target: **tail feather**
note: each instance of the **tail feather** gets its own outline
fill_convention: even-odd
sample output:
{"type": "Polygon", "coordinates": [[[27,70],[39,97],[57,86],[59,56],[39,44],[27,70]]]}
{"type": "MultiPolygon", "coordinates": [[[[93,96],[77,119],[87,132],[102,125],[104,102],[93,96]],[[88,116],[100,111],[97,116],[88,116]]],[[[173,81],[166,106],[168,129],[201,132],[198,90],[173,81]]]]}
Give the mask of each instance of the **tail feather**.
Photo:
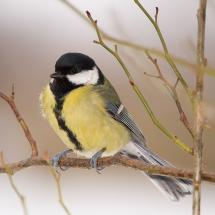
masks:
{"type": "MultiPolygon", "coordinates": [[[[166,176],[153,175],[147,174],[150,178],[152,182],[162,193],[166,195],[172,200],[177,201],[182,197],[183,197],[192,193],[192,183],[190,180],[175,178],[170,177],[166,176]]],[[[158,165],[162,166],[173,167],[173,165],[166,161],[160,158],[152,152],[147,147],[146,145],[140,143],[134,142],[130,142],[132,143],[127,144],[121,152],[122,154],[126,154],[128,156],[134,157],[134,156],[138,159],[144,160],[146,162],[150,164],[158,165]]]]}
{"type": "Polygon", "coordinates": [[[184,182],[183,183],[179,181],[179,179],[170,178],[170,177],[161,176],[149,175],[150,178],[153,184],[157,186],[157,187],[163,194],[168,196],[171,200],[176,201],[177,201],[182,197],[183,197],[192,193],[191,190],[191,184],[184,182]]]}

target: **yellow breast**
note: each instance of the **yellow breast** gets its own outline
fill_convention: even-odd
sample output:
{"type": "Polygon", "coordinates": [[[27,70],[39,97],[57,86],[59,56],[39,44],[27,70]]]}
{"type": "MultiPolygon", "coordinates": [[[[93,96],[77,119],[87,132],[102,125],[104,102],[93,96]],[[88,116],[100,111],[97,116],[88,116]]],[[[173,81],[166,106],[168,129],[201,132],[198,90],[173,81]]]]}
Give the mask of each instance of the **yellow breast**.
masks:
{"type": "MultiPolygon", "coordinates": [[[[106,150],[102,156],[107,156],[112,155],[116,153],[126,144],[130,141],[130,134],[128,130],[120,123],[115,120],[109,116],[105,109],[105,104],[101,96],[97,92],[93,90],[92,86],[85,86],[74,90],[66,96],[63,104],[62,113],[61,113],[66,125],[76,136],[76,137],[81,144],[83,151],[78,153],[85,156],[90,157],[102,148],[106,148],[106,150]]],[[[45,102],[44,108],[49,111],[44,111],[47,118],[54,129],[59,136],[66,145],[74,150],[74,144],[71,143],[65,135],[67,134],[62,131],[59,127],[56,119],[54,113],[50,114],[50,109],[52,109],[55,104],[54,99],[52,94],[52,100],[47,98],[42,99],[44,104],[44,100],[49,100],[49,102],[45,102]]],[[[48,94],[53,93],[51,93],[50,89],[48,94]]]]}
{"type": "Polygon", "coordinates": [[[58,122],[55,115],[54,110],[56,103],[54,96],[51,91],[49,85],[47,85],[43,90],[40,95],[40,100],[41,108],[43,116],[47,119],[53,129],[63,142],[63,143],[67,145],[67,147],[74,150],[75,148],[74,144],[71,144],[71,142],[67,134],[64,130],[59,127],[58,122]]]}

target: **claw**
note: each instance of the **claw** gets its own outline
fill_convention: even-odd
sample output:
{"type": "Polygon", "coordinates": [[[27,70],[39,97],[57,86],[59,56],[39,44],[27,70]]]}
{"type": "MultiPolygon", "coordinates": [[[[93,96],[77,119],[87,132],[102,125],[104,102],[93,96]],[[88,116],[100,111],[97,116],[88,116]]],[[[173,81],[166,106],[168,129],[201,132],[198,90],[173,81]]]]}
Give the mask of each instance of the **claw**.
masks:
{"type": "Polygon", "coordinates": [[[102,167],[98,168],[97,165],[97,160],[101,157],[103,153],[106,149],[107,148],[104,148],[94,154],[90,160],[90,164],[91,168],[95,168],[97,172],[97,173],[101,174],[101,172],[100,172],[103,168],[102,167]]]}
{"type": "Polygon", "coordinates": [[[66,149],[58,153],[51,159],[51,163],[54,168],[58,173],[59,171],[59,167],[61,170],[65,170],[64,171],[68,169],[69,168],[62,168],[59,164],[59,162],[61,158],[66,156],[66,155],[72,151],[71,149],[66,149]]]}

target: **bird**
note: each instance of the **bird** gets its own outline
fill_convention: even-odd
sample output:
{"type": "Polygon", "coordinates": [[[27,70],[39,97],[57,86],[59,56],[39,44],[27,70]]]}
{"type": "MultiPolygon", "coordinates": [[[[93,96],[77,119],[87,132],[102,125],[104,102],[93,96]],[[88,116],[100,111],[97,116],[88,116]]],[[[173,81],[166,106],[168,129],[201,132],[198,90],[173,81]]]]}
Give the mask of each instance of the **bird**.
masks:
{"type": "MultiPolygon", "coordinates": [[[[79,156],[83,156],[90,159],[90,164],[92,168],[97,168],[97,159],[103,157],[112,156],[118,153],[129,158],[141,160],[148,164],[157,165],[167,167],[172,167],[172,164],[156,155],[149,147],[143,134],[124,105],[122,104],[116,91],[110,82],[105,76],[92,58],[84,54],[76,52],[70,52],[64,54],[58,58],[55,64],[55,72],[50,75],[50,81],[43,89],[40,95],[40,101],[42,113],[58,136],[67,147],[64,151],[57,153],[52,159],[53,166],[57,167],[60,159],[72,151],[79,156]]],[[[188,179],[176,178],[158,175],[146,174],[157,187],[172,200],[178,201],[181,198],[192,193],[192,182],[188,179]]]]}

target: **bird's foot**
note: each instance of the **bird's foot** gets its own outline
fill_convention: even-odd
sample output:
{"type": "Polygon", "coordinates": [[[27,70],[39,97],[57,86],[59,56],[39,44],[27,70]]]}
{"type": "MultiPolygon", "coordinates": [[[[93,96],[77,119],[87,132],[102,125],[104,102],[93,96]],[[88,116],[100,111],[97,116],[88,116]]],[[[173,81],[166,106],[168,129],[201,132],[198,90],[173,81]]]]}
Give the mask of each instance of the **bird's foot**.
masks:
{"type": "Polygon", "coordinates": [[[101,174],[101,169],[102,171],[103,167],[97,167],[97,161],[100,157],[101,159],[101,157],[103,153],[106,149],[107,148],[104,148],[94,154],[90,160],[90,164],[91,168],[95,168],[97,173],[101,174]]]}
{"type": "Polygon", "coordinates": [[[71,152],[72,152],[72,149],[66,149],[58,153],[53,157],[52,156],[51,163],[52,165],[57,172],[59,172],[59,169],[64,171],[68,169],[68,166],[66,169],[65,167],[63,168],[60,164],[59,166],[59,161],[60,161],[62,157],[64,157],[71,152]]]}

